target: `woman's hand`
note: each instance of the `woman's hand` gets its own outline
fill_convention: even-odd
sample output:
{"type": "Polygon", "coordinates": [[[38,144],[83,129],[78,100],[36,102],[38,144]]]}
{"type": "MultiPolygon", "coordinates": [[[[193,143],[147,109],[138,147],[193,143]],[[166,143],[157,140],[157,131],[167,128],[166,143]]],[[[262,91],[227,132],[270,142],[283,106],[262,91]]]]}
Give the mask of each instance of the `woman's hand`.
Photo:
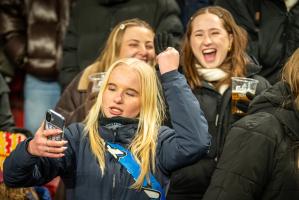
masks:
{"type": "Polygon", "coordinates": [[[64,140],[60,141],[49,140],[48,137],[57,135],[61,133],[61,129],[54,129],[44,130],[44,124],[43,122],[40,128],[39,128],[35,134],[33,139],[30,141],[27,149],[30,154],[36,156],[46,157],[55,158],[59,158],[64,156],[63,152],[68,148],[64,146],[68,142],[64,140]]]}
{"type": "Polygon", "coordinates": [[[163,74],[169,72],[169,71],[178,70],[179,66],[179,53],[176,49],[172,47],[168,47],[165,51],[161,52],[157,57],[157,62],[159,66],[160,73],[163,74]]]}

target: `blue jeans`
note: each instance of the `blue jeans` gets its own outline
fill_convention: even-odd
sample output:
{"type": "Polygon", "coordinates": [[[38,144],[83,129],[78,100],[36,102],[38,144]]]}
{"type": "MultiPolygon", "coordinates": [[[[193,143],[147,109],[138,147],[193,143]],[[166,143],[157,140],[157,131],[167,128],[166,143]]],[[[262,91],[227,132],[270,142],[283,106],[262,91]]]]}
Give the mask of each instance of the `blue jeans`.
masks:
{"type": "Polygon", "coordinates": [[[60,97],[61,90],[58,82],[52,82],[42,81],[26,73],[24,89],[24,120],[25,128],[29,130],[34,134],[40,126],[42,121],[45,119],[45,114],[47,109],[54,108],[60,97]]]}

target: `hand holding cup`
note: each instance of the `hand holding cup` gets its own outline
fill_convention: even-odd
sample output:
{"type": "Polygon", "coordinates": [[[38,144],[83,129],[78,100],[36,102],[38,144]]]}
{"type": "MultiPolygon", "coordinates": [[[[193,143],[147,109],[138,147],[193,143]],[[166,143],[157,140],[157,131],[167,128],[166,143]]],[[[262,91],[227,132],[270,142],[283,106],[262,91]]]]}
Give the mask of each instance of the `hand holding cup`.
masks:
{"type": "Polygon", "coordinates": [[[239,109],[240,102],[245,105],[249,105],[249,103],[251,99],[248,98],[248,95],[254,96],[258,82],[259,81],[254,79],[242,77],[232,77],[232,114],[242,116],[246,114],[245,110],[241,109],[239,109]]]}

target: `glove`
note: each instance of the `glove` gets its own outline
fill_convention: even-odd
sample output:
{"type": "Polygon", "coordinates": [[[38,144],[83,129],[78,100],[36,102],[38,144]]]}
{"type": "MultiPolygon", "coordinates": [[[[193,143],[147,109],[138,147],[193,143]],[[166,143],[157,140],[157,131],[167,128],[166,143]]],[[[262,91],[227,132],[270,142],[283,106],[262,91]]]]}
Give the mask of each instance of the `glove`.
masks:
{"type": "Polygon", "coordinates": [[[250,101],[239,100],[236,105],[236,107],[245,113],[249,112],[248,111],[249,105],[251,100],[253,100],[256,95],[250,92],[247,92],[246,95],[249,100],[250,101]]]}
{"type": "Polygon", "coordinates": [[[172,37],[172,34],[165,32],[160,32],[162,33],[157,33],[155,36],[154,41],[155,51],[157,55],[164,51],[167,47],[175,47],[173,35],[172,37]]]}

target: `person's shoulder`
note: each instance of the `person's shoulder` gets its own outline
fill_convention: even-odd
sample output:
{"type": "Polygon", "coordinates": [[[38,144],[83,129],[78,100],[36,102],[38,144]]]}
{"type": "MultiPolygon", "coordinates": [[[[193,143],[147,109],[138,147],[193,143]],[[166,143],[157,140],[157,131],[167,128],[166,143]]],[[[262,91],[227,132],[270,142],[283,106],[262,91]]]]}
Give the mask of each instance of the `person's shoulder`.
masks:
{"type": "Polygon", "coordinates": [[[72,87],[76,88],[77,90],[80,81],[83,75],[84,71],[85,70],[82,71],[76,75],[70,83],[69,85],[72,87]]]}
{"type": "Polygon", "coordinates": [[[58,102],[57,103],[55,109],[56,110],[62,114],[65,114],[65,112],[72,112],[74,108],[77,103],[77,99],[79,99],[79,90],[77,89],[78,87],[79,81],[82,74],[82,72],[76,76],[67,86],[63,91],[58,102]]]}
{"type": "Polygon", "coordinates": [[[269,81],[264,77],[260,75],[256,74],[252,76],[252,78],[258,80],[260,82],[268,84],[266,85],[271,85],[269,81]]]}
{"type": "Polygon", "coordinates": [[[82,73],[81,71],[80,73],[76,75],[66,87],[63,92],[63,93],[62,97],[63,96],[68,93],[73,93],[74,91],[78,91],[78,87],[80,79],[81,79],[82,73]]]}
{"type": "Polygon", "coordinates": [[[256,80],[258,80],[258,84],[256,90],[256,94],[259,94],[266,89],[270,88],[272,86],[271,84],[267,79],[262,76],[255,74],[257,75],[253,75],[252,78],[256,80]]]}
{"type": "Polygon", "coordinates": [[[262,135],[260,136],[266,137],[272,140],[276,138],[281,135],[282,131],[282,126],[278,119],[273,115],[271,113],[265,112],[258,112],[245,116],[233,124],[232,129],[236,128],[240,128],[247,131],[257,134],[262,135]]]}

